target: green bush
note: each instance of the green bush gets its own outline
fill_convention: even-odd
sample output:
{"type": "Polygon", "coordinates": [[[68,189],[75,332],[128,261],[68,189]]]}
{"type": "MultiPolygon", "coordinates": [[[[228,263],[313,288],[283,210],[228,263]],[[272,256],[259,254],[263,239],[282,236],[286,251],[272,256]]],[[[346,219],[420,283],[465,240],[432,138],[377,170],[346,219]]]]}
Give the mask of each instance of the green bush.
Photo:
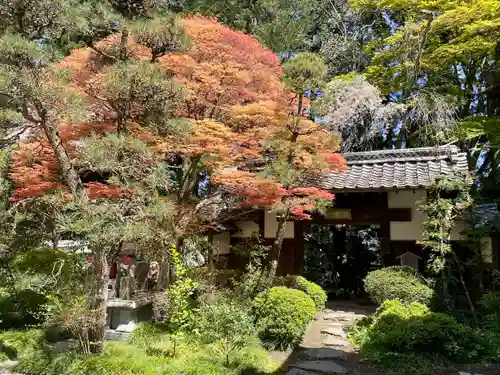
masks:
{"type": "Polygon", "coordinates": [[[28,328],[42,324],[46,318],[45,311],[45,306],[50,296],[65,296],[79,291],[84,284],[82,281],[86,270],[88,266],[81,255],[45,248],[37,248],[21,252],[14,257],[9,264],[13,281],[9,288],[1,288],[0,293],[0,329],[15,329],[28,328]]]}
{"type": "Polygon", "coordinates": [[[218,344],[219,350],[222,355],[226,357],[227,365],[230,361],[230,353],[249,345],[255,337],[255,328],[252,318],[247,310],[233,300],[221,298],[203,306],[198,311],[197,316],[200,335],[202,340],[206,343],[214,343],[218,344]]]}
{"type": "Polygon", "coordinates": [[[9,292],[4,291],[0,296],[0,330],[5,329],[21,329],[27,327],[31,327],[39,325],[43,322],[44,314],[44,306],[46,302],[46,296],[29,289],[22,289],[9,292]]]}
{"type": "Polygon", "coordinates": [[[271,286],[268,275],[267,269],[260,265],[248,264],[245,272],[239,278],[235,280],[235,287],[234,289],[236,294],[240,299],[247,300],[252,300],[260,293],[267,291],[271,286]]]}
{"type": "Polygon", "coordinates": [[[9,359],[13,360],[37,350],[41,344],[43,336],[43,331],[36,329],[31,329],[27,330],[23,330],[17,331],[15,330],[0,332],[0,352],[6,355],[9,359]]]}
{"type": "Polygon", "coordinates": [[[150,343],[157,340],[161,335],[165,333],[165,332],[161,327],[154,325],[150,323],[139,323],[136,327],[131,333],[129,341],[133,344],[140,346],[145,347],[150,343]]]}
{"type": "Polygon", "coordinates": [[[318,310],[324,310],[327,299],[327,295],[325,291],[317,284],[313,282],[309,281],[305,278],[301,276],[290,275],[290,276],[283,277],[277,278],[275,284],[291,288],[300,290],[304,292],[310,296],[313,300],[318,310]]]}
{"type": "Polygon", "coordinates": [[[500,333],[500,296],[494,293],[485,293],[478,302],[479,310],[481,314],[481,319],[483,326],[495,332],[500,333]]]}
{"type": "Polygon", "coordinates": [[[364,281],[365,289],[372,301],[377,304],[381,304],[386,300],[391,300],[395,299],[405,303],[418,302],[423,304],[429,306],[433,303],[435,294],[432,288],[429,287],[421,275],[411,267],[405,267],[395,266],[369,272],[364,281]]]}
{"type": "Polygon", "coordinates": [[[316,313],[316,308],[313,300],[304,292],[299,290],[282,287],[272,287],[269,291],[260,293],[255,299],[253,305],[254,312],[256,316],[258,333],[261,339],[266,346],[274,348],[283,349],[290,347],[294,347],[300,344],[302,337],[308,325],[313,319],[316,313]]]}
{"type": "Polygon", "coordinates": [[[360,348],[361,355],[370,361],[388,366],[396,366],[410,358],[414,359],[419,355],[426,364],[432,359],[436,359],[436,363],[448,361],[457,363],[475,361],[488,358],[495,351],[484,336],[470,327],[459,323],[455,318],[446,314],[431,312],[428,307],[417,302],[405,304],[398,300],[390,300],[384,302],[372,318],[360,321],[350,330],[350,336],[360,348]]]}
{"type": "Polygon", "coordinates": [[[180,333],[194,321],[194,315],[192,310],[193,296],[199,284],[188,276],[188,270],[182,261],[181,256],[174,244],[171,248],[171,260],[175,277],[175,281],[163,295],[158,295],[153,304],[154,322],[160,324],[174,333],[178,332],[180,333]]]}

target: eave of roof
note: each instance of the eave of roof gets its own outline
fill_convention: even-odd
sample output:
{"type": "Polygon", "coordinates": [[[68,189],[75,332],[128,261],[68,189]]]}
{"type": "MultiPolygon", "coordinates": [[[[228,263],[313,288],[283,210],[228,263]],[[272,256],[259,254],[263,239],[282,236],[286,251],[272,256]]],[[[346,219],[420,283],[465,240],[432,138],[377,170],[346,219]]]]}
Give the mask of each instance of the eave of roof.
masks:
{"type": "Polygon", "coordinates": [[[468,170],[466,153],[459,152],[458,148],[452,144],[446,146],[375,151],[367,152],[347,153],[343,155],[347,163],[347,170],[343,172],[332,173],[315,177],[311,184],[321,188],[337,192],[386,191],[408,189],[425,189],[430,187],[438,177],[462,178],[468,170]]]}

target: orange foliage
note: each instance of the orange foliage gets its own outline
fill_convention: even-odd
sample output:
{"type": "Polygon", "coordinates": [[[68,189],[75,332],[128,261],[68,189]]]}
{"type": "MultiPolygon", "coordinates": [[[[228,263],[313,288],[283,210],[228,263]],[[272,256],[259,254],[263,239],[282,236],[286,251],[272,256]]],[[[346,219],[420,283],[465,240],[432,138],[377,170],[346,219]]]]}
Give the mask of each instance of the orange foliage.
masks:
{"type": "Polygon", "coordinates": [[[218,174],[212,179],[216,183],[223,184],[228,192],[241,198],[241,206],[275,207],[284,212],[289,211],[293,218],[298,220],[311,219],[309,212],[315,210],[318,201],[332,201],[335,197],[335,195],[325,190],[313,187],[306,187],[286,188],[274,180],[259,178],[256,174],[249,172],[229,172],[218,174]]]}
{"type": "MultiPolygon", "coordinates": [[[[167,71],[182,85],[185,95],[175,115],[187,119],[192,127],[192,135],[187,137],[159,137],[136,123],[129,124],[129,133],[151,144],[153,150],[161,154],[176,153],[185,157],[200,157],[206,167],[215,172],[214,182],[224,184],[234,193],[242,196],[245,205],[267,206],[287,202],[295,218],[307,218],[313,199],[333,199],[327,192],[302,189],[287,189],[275,181],[260,179],[255,174],[244,172],[217,173],[228,167],[237,167],[240,161],[260,157],[265,141],[282,139],[284,149],[290,146],[287,142],[290,134],[286,126],[297,103],[292,94],[286,91],[281,80],[283,74],[278,57],[251,36],[232,30],[212,19],[194,15],[181,20],[192,42],[193,48],[187,53],[168,54],[158,59],[158,65],[167,71]]],[[[100,56],[88,48],[74,50],[59,66],[72,69],[72,89],[85,96],[97,122],[85,124],[62,124],[60,131],[61,139],[71,159],[76,159],[77,141],[89,135],[92,131],[103,132],[116,131],[116,113],[99,94],[105,66],[100,56]]],[[[14,165],[11,177],[18,189],[14,195],[16,199],[39,195],[54,188],[63,186],[58,163],[45,138],[38,133],[31,142],[23,143],[14,156],[14,165]]],[[[332,154],[338,147],[338,141],[312,121],[302,119],[299,124],[300,132],[297,143],[301,150],[295,158],[297,163],[305,166],[312,163],[311,155],[327,163],[325,170],[341,170],[345,165],[339,154],[332,154]]],[[[89,198],[117,198],[134,192],[98,183],[85,184],[89,198]]],[[[127,51],[130,58],[150,61],[150,51],[129,38],[127,51]]],[[[96,44],[99,49],[106,50],[119,44],[121,35],[113,35],[96,44]]],[[[308,106],[308,100],[304,99],[304,107],[308,106]]]]}

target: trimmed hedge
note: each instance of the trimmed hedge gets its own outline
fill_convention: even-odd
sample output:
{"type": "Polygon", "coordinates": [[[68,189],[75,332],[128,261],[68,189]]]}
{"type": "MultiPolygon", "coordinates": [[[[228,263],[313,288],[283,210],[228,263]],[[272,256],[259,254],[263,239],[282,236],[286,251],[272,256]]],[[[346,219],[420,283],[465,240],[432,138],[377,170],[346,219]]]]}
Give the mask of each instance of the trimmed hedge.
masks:
{"type": "Polygon", "coordinates": [[[359,322],[353,328],[349,335],[360,348],[361,355],[372,362],[389,364],[395,360],[402,360],[409,356],[416,355],[430,359],[435,358],[460,363],[481,360],[495,354],[495,348],[490,345],[485,337],[471,328],[458,322],[454,317],[441,313],[431,312],[427,306],[416,302],[404,305],[400,300],[389,300],[384,302],[373,317],[359,322]]]}
{"type": "Polygon", "coordinates": [[[295,347],[300,344],[303,335],[309,323],[313,320],[316,313],[316,307],[313,300],[304,292],[299,290],[283,287],[273,287],[267,291],[259,294],[255,299],[253,305],[253,310],[256,316],[258,333],[260,338],[266,347],[271,348],[285,350],[290,347],[295,347]]]}
{"type": "Polygon", "coordinates": [[[410,267],[393,266],[370,272],[364,280],[365,289],[372,301],[377,304],[381,304],[387,300],[398,300],[404,303],[419,302],[429,307],[434,302],[435,296],[434,290],[426,284],[425,280],[417,271],[410,267]]]}
{"type": "Polygon", "coordinates": [[[277,278],[275,284],[279,286],[284,286],[295,289],[300,290],[304,292],[310,296],[314,302],[317,310],[321,310],[325,308],[325,306],[327,299],[327,295],[325,291],[317,284],[308,280],[302,276],[290,275],[289,276],[277,278]]]}

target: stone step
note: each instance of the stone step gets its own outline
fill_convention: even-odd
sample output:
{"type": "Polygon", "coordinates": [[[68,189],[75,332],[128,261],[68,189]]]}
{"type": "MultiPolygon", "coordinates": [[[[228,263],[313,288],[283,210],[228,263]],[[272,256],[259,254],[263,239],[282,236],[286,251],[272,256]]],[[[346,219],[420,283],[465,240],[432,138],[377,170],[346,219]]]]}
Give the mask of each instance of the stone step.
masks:
{"type": "Polygon", "coordinates": [[[333,374],[346,374],[347,370],[343,367],[339,365],[332,361],[324,360],[317,360],[313,361],[299,361],[292,364],[289,366],[305,370],[310,370],[322,373],[333,374]]]}
{"type": "Polygon", "coordinates": [[[326,314],[323,317],[324,320],[329,320],[343,322],[352,322],[360,319],[364,317],[364,315],[362,315],[351,313],[331,312],[326,314]]]}
{"type": "Polygon", "coordinates": [[[349,341],[338,338],[332,336],[327,338],[324,341],[324,345],[328,347],[345,347],[350,345],[350,343],[349,341]]]}
{"type": "Polygon", "coordinates": [[[340,350],[332,348],[323,347],[321,348],[312,348],[306,349],[300,352],[300,354],[306,357],[320,360],[321,359],[338,359],[343,360],[347,357],[346,353],[340,350]]]}
{"type": "Polygon", "coordinates": [[[347,335],[342,326],[338,325],[330,325],[321,329],[321,333],[322,333],[343,338],[347,338],[347,335]]]}
{"type": "Polygon", "coordinates": [[[289,370],[285,375],[319,375],[319,374],[305,370],[297,368],[293,368],[289,370]]]}

